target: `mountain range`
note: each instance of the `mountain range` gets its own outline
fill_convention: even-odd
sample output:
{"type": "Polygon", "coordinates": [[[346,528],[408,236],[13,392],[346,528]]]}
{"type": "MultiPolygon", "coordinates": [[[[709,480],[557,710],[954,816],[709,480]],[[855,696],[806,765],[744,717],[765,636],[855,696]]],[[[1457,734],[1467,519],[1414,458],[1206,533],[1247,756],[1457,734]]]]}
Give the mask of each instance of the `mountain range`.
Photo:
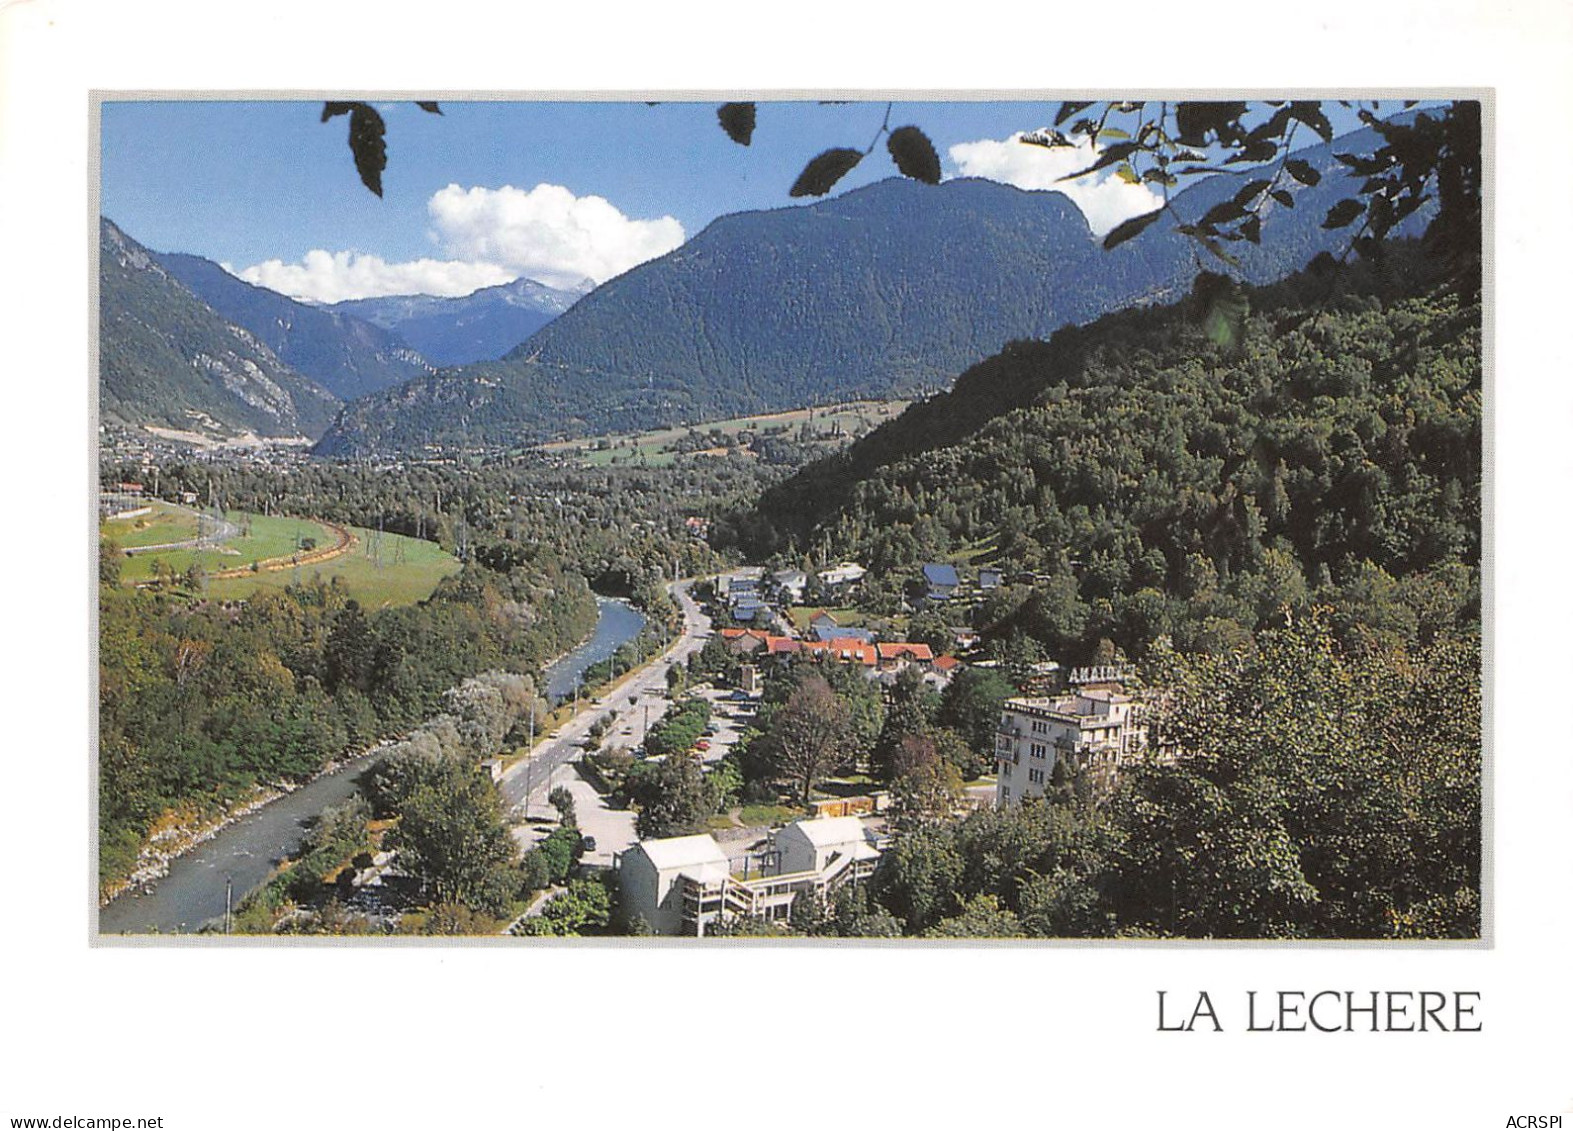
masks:
{"type": "Polygon", "coordinates": [[[101,421],[131,426],[153,425],[221,438],[248,431],[271,437],[317,437],[330,422],[341,401],[331,391],[295,370],[253,333],[224,319],[198,297],[146,249],[105,218],[100,220],[99,413],[101,421]]]}
{"type": "Polygon", "coordinates": [[[510,283],[484,288],[466,296],[453,298],[422,295],[395,296],[345,300],[325,309],[369,322],[397,336],[435,365],[457,365],[499,359],[570,307],[595,284],[587,279],[577,289],[557,289],[524,277],[510,283]]]}
{"type": "Polygon", "coordinates": [[[399,384],[430,371],[431,366],[400,337],[369,321],[335,310],[309,305],[240,279],[209,259],[182,253],[153,253],[157,263],[224,319],[248,331],[288,365],[322,385],[340,399],[349,400],[399,384]]]}
{"type": "MultiPolygon", "coordinates": [[[[1026,191],[988,180],[957,179],[934,186],[894,178],[810,205],[724,216],[677,249],[603,284],[500,360],[441,371],[348,405],[316,449],[326,456],[405,451],[429,444],[512,446],[545,438],[688,422],[858,397],[912,394],[946,386],[957,373],[1016,339],[1035,339],[1127,306],[1170,301],[1185,293],[1205,264],[1202,251],[1166,216],[1134,240],[1105,252],[1075,205],[1058,191],[1026,191]]],[[[1263,214],[1260,244],[1230,244],[1245,282],[1267,283],[1303,266],[1321,251],[1342,252],[1350,234],[1321,227],[1330,206],[1359,188],[1333,153],[1371,151],[1379,143],[1374,131],[1364,130],[1297,153],[1322,175],[1318,186],[1300,188],[1293,209],[1271,201],[1263,214]]],[[[1175,194],[1175,211],[1192,218],[1236,193],[1240,178],[1218,174],[1175,194]]],[[[1396,235],[1419,230],[1423,213],[1396,235]]]]}

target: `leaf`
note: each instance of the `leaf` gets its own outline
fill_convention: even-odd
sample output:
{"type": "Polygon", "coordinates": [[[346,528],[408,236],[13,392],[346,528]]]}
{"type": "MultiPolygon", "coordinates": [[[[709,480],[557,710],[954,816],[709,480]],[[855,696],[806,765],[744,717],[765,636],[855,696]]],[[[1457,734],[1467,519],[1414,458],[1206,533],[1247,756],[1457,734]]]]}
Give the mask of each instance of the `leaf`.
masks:
{"type": "Polygon", "coordinates": [[[1297,101],[1291,103],[1288,110],[1291,115],[1309,127],[1321,137],[1324,142],[1331,142],[1333,138],[1333,129],[1318,101],[1297,101]]]}
{"type": "Polygon", "coordinates": [[[1188,146],[1202,146],[1206,144],[1208,133],[1216,134],[1221,142],[1232,136],[1237,136],[1239,129],[1238,119],[1248,109],[1245,102],[1182,102],[1176,106],[1175,117],[1179,143],[1188,146]]]}
{"type": "Polygon", "coordinates": [[[1134,143],[1127,142],[1114,144],[1107,149],[1090,165],[1076,172],[1058,177],[1057,181],[1063,181],[1075,179],[1124,160],[1138,148],[1134,143]]]}
{"type": "Polygon", "coordinates": [[[1021,139],[1023,143],[1049,148],[1068,147],[1074,145],[1058,129],[1041,128],[1029,132],[1022,135],[1021,139]]]}
{"type": "Polygon", "coordinates": [[[1289,191],[1281,189],[1275,189],[1270,194],[1273,199],[1285,207],[1292,209],[1295,205],[1295,201],[1293,195],[1289,191]]]}
{"type": "Polygon", "coordinates": [[[1285,168],[1294,179],[1305,186],[1314,186],[1318,184],[1321,178],[1320,173],[1308,162],[1302,159],[1290,159],[1285,163],[1285,168]]]}
{"type": "Polygon", "coordinates": [[[928,184],[938,184],[941,176],[940,160],[929,138],[916,126],[905,126],[892,131],[888,138],[887,147],[898,169],[903,175],[928,184]]]}
{"type": "Polygon", "coordinates": [[[434,101],[417,101],[416,104],[420,109],[429,113],[440,115],[443,113],[438,103],[434,101]]]}
{"type": "Polygon", "coordinates": [[[1272,182],[1262,179],[1247,182],[1237,193],[1234,198],[1235,203],[1243,206],[1247,205],[1269,187],[1272,182]]]}
{"type": "Polygon", "coordinates": [[[824,196],[848,172],[858,164],[863,155],[859,150],[841,147],[827,150],[814,157],[803,170],[789,191],[789,196],[824,196]]]}
{"type": "Polygon", "coordinates": [[[1058,127],[1071,117],[1092,106],[1094,102],[1080,102],[1068,101],[1062,103],[1056,115],[1054,125],[1058,127]]]}
{"type": "Polygon", "coordinates": [[[749,146],[756,123],[756,104],[752,102],[729,102],[717,108],[717,118],[722,129],[733,142],[743,146],[749,146]]]}
{"type": "Polygon", "coordinates": [[[350,112],[349,145],[352,151],[356,167],[363,184],[380,198],[382,194],[381,176],[386,166],[385,126],[380,114],[367,103],[354,103],[350,112]]]}
{"type": "Polygon", "coordinates": [[[1214,225],[1239,219],[1247,213],[1244,206],[1233,200],[1229,200],[1218,203],[1208,210],[1202,217],[1200,223],[1204,225],[1214,225]]]}
{"type": "Polygon", "coordinates": [[[324,103],[320,121],[325,123],[333,117],[348,113],[356,103],[344,101],[329,101],[324,103]]]}
{"type": "Polygon", "coordinates": [[[1255,244],[1260,244],[1261,220],[1259,216],[1251,216],[1241,224],[1239,230],[1246,240],[1255,244]]]}
{"type": "Polygon", "coordinates": [[[1135,171],[1128,161],[1119,165],[1115,171],[1116,176],[1122,181],[1129,184],[1141,184],[1141,178],[1135,171]]]}
{"type": "Polygon", "coordinates": [[[1098,134],[1099,140],[1130,140],[1130,134],[1126,131],[1117,127],[1109,126],[1105,126],[1098,134]]]}
{"type": "Polygon", "coordinates": [[[1161,208],[1123,221],[1107,234],[1103,243],[1104,250],[1109,250],[1141,233],[1161,216],[1164,210],[1161,208]]]}
{"type": "Polygon", "coordinates": [[[1329,211],[1321,226],[1325,229],[1336,229],[1345,227],[1364,211],[1365,207],[1363,202],[1353,199],[1345,199],[1334,205],[1329,211]]]}

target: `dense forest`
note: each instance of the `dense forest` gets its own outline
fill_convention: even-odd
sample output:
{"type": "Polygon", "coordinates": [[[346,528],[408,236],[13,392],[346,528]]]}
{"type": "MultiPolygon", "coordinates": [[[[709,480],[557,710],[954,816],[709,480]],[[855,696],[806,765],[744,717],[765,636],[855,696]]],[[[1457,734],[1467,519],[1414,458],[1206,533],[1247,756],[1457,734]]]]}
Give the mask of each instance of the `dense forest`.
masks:
{"type": "Polygon", "coordinates": [[[404,730],[439,710],[445,691],[488,669],[536,670],[590,633],[596,621],[596,607],[583,576],[544,556],[525,568],[497,571],[472,563],[419,605],[366,612],[334,586],[318,584],[259,594],[238,606],[191,600],[181,595],[120,588],[114,584],[118,560],[112,550],[103,556],[99,610],[100,879],[107,885],[127,874],[149,829],[167,810],[204,811],[244,797],[258,784],[305,780],[330,761],[404,730]]]}
{"type": "Polygon", "coordinates": [[[1479,305],[1425,279],[1417,258],[1396,248],[1380,265],[1304,274],[1275,287],[1247,291],[1224,284],[1167,309],[1123,312],[1041,342],[1019,343],[960,377],[952,391],[914,406],[864,439],[765,492],[761,504],[718,531],[753,553],[860,559],[898,588],[922,560],[969,560],[1032,576],[1036,584],[1000,595],[979,611],[996,634],[1021,630],[1064,659],[1084,659],[1106,638],[1136,657],[1166,634],[1183,650],[1227,648],[1290,609],[1327,601],[1374,630],[1394,616],[1434,629],[1477,620],[1480,543],[1481,425],[1479,305]]]}

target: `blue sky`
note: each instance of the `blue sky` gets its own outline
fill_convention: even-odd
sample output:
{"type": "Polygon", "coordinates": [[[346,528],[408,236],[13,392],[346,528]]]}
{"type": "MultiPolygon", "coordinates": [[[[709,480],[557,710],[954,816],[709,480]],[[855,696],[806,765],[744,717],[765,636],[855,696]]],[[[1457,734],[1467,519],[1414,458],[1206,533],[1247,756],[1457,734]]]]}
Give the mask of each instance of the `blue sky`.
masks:
{"type": "MultiPolygon", "coordinates": [[[[789,206],[788,188],[808,159],[829,146],[866,147],[879,130],[887,103],[761,102],[752,146],[734,145],[716,124],[716,99],[688,103],[444,101],[442,117],[426,113],[410,102],[376,101],[387,122],[388,160],[382,200],[360,185],[346,142],[346,118],[320,123],[321,101],[106,101],[102,108],[102,212],[156,251],[188,251],[224,263],[246,279],[322,302],[379,293],[462,293],[524,274],[555,285],[600,281],[667,250],[727,212],[789,206]]],[[[981,174],[1029,188],[1049,187],[1080,158],[1011,142],[1012,134],[1050,123],[1055,102],[896,102],[890,125],[919,124],[936,144],[946,176],[981,174]]],[[[1150,207],[1139,189],[1105,176],[1069,188],[1097,231],[1150,207]]],[[[841,192],[895,173],[882,144],[835,189],[841,192]]]]}

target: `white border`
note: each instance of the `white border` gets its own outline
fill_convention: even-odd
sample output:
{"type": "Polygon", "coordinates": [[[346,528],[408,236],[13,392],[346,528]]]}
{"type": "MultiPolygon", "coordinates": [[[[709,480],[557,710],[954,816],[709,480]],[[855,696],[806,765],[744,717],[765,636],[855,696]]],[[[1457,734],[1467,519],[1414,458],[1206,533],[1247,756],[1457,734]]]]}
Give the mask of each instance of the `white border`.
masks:
{"type": "Polygon", "coordinates": [[[279,1],[234,11],[199,3],[100,4],[34,0],[0,9],[0,246],[8,251],[0,306],[13,429],[5,449],[18,519],[50,551],[10,565],[9,737],[1,810],[9,983],[0,1030],[0,1114],[160,1114],[170,1128],[485,1125],[553,1120],[663,1127],[706,1122],[967,1125],[988,1121],[1191,1127],[1503,1127],[1508,1114],[1573,1111],[1567,888],[1569,777],[1558,692],[1568,669],[1563,484],[1569,480],[1566,314],[1568,146],[1557,128],[1569,105],[1570,11],[1550,0],[1494,11],[1468,3],[1132,5],[1075,11],[975,2],[958,13],[895,4],[828,10],[602,4],[558,12],[449,2],[439,8],[279,1]],[[1497,683],[1505,705],[1496,721],[1497,936],[1492,950],[1379,952],[731,951],[89,951],[83,936],[84,655],[87,545],[74,503],[89,488],[79,444],[85,411],[87,92],[93,89],[795,89],[1109,89],[1112,80],[1168,87],[1487,87],[1497,90],[1497,683]],[[1245,989],[1410,987],[1480,989],[1486,1032],[1475,1036],[1157,1035],[1154,991],[1208,988],[1221,1003],[1245,989]]]}

